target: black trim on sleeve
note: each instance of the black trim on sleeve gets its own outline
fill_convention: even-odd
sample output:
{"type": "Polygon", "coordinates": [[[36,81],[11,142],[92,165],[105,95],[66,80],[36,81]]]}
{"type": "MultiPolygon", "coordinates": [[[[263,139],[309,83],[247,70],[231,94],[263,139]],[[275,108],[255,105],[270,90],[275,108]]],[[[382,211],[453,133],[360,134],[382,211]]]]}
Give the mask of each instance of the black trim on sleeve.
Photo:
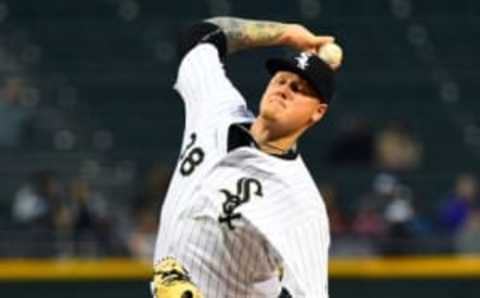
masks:
{"type": "Polygon", "coordinates": [[[193,48],[200,43],[211,43],[218,49],[221,60],[226,56],[227,50],[227,41],[226,36],[219,26],[212,23],[204,22],[203,23],[199,23],[192,26],[187,30],[181,34],[180,39],[178,45],[178,53],[180,54],[180,58],[182,58],[193,48]]]}

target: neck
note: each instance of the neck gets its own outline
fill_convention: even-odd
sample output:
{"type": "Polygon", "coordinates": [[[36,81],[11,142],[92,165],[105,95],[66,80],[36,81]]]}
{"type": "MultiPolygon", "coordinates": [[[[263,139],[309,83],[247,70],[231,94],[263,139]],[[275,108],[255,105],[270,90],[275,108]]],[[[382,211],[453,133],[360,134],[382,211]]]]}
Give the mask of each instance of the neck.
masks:
{"type": "Polygon", "coordinates": [[[283,136],[278,136],[270,122],[258,116],[250,128],[250,132],[262,151],[272,154],[284,154],[294,147],[301,133],[295,133],[283,136]]]}

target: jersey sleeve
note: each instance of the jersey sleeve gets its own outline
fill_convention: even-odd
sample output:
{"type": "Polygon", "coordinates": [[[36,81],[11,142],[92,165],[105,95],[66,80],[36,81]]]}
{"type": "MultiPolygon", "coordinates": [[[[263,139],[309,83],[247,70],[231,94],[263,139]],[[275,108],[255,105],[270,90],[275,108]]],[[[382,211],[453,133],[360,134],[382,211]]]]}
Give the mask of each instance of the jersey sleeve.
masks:
{"type": "Polygon", "coordinates": [[[209,26],[210,30],[197,30],[184,45],[180,47],[180,51],[186,52],[180,63],[176,81],[174,87],[178,92],[182,98],[185,104],[187,128],[192,125],[196,127],[201,126],[210,125],[221,118],[239,116],[244,116],[249,113],[246,107],[246,103],[241,94],[227,77],[222,60],[226,50],[226,41],[222,38],[217,36],[224,36],[218,28],[212,31],[215,28],[209,26]],[[207,32],[205,36],[200,39],[201,34],[207,32]]]}

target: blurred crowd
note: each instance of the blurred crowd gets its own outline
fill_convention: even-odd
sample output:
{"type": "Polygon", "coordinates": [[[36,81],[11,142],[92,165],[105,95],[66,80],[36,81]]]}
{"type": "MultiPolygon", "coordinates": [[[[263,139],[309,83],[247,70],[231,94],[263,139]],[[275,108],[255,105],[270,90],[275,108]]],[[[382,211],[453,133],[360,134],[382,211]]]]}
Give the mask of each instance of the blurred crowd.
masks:
{"type": "Polygon", "coordinates": [[[382,172],[377,174],[372,181],[371,190],[359,197],[353,212],[349,213],[339,207],[337,192],[331,185],[325,185],[323,194],[329,211],[332,236],[332,255],[393,255],[416,254],[471,253],[480,253],[480,223],[479,219],[480,207],[478,203],[479,191],[478,179],[470,173],[460,174],[453,179],[450,192],[444,194],[430,210],[423,210],[417,206],[421,199],[412,188],[402,182],[401,178],[397,175],[382,172]]]}
{"type": "MultiPolygon", "coordinates": [[[[150,259],[154,244],[159,208],[164,195],[168,179],[168,173],[163,167],[155,166],[146,174],[146,183],[138,182],[137,192],[120,194],[120,200],[105,187],[98,187],[98,181],[83,170],[71,165],[56,164],[55,156],[72,149],[75,135],[64,133],[69,130],[75,130],[74,113],[69,112],[61,102],[69,95],[62,94],[66,82],[60,78],[60,82],[53,81],[54,86],[43,83],[31,76],[35,71],[29,60],[22,59],[14,50],[21,52],[29,45],[27,41],[10,46],[11,37],[7,36],[0,46],[0,172],[3,183],[0,197],[0,257],[72,257],[131,256],[150,259]],[[44,154],[46,159],[42,161],[28,158],[33,153],[44,154]],[[56,169],[68,167],[68,176],[56,169]],[[13,182],[14,190],[9,192],[6,187],[13,182]],[[52,95],[57,100],[45,99],[45,94],[52,95]],[[24,177],[23,181],[18,181],[18,177],[24,177]],[[27,164],[18,164],[20,160],[27,164]]],[[[118,180],[128,182],[133,185],[135,181],[123,178],[118,180]]],[[[115,180],[111,177],[102,177],[106,179],[115,180]]],[[[100,156],[98,150],[93,155],[100,156]]],[[[69,105],[75,105],[73,100],[69,105]]]]}
{"type": "Polygon", "coordinates": [[[153,252],[155,238],[158,227],[158,218],[160,207],[166,191],[169,175],[163,166],[154,165],[146,174],[145,179],[134,196],[128,198],[127,203],[110,198],[95,189],[94,184],[87,178],[79,176],[67,179],[58,176],[54,171],[42,170],[34,173],[15,193],[11,206],[11,223],[2,227],[1,235],[0,256],[63,257],[74,257],[131,256],[143,259],[151,259],[153,252]],[[120,205],[115,205],[115,200],[120,205]]]}
{"type": "MultiPolygon", "coordinates": [[[[393,122],[384,126],[375,133],[366,120],[351,119],[342,126],[333,143],[329,156],[330,163],[337,167],[357,165],[362,169],[373,169],[370,181],[364,185],[367,189],[362,193],[345,199],[341,198],[343,192],[333,183],[327,183],[321,187],[329,212],[333,239],[332,255],[386,255],[456,253],[480,253],[480,223],[479,219],[480,209],[479,199],[480,193],[478,177],[473,173],[465,172],[449,175],[448,180],[449,185],[432,185],[445,191],[432,199],[432,193],[426,193],[411,186],[406,178],[410,178],[422,165],[424,146],[408,125],[401,122],[393,122]]],[[[422,179],[428,183],[439,183],[434,180],[422,179]]]]}

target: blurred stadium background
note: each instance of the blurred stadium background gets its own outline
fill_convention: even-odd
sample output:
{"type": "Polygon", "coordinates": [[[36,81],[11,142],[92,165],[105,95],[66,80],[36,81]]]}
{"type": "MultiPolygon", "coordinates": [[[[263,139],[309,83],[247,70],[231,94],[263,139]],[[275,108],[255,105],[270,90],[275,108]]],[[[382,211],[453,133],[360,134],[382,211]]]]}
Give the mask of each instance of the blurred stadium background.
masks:
{"type": "MultiPolygon", "coordinates": [[[[189,1],[117,0],[66,1],[2,0],[0,7],[0,297],[149,297],[148,276],[159,210],[178,152],[183,124],[182,106],[172,87],[176,72],[176,33],[189,24],[207,17],[225,15],[302,23],[316,32],[334,34],[346,53],[344,65],[339,75],[338,95],[326,120],[307,137],[301,147],[328,205],[332,231],[331,298],[365,297],[478,297],[480,280],[480,227],[479,183],[480,165],[480,103],[477,90],[480,67],[478,60],[480,19],[480,2],[471,0],[448,1],[378,0],[363,1],[329,0],[256,1],[207,0],[189,1]]],[[[264,49],[231,57],[227,68],[232,79],[254,108],[268,77],[261,64],[264,58],[284,50],[264,49]]]]}

